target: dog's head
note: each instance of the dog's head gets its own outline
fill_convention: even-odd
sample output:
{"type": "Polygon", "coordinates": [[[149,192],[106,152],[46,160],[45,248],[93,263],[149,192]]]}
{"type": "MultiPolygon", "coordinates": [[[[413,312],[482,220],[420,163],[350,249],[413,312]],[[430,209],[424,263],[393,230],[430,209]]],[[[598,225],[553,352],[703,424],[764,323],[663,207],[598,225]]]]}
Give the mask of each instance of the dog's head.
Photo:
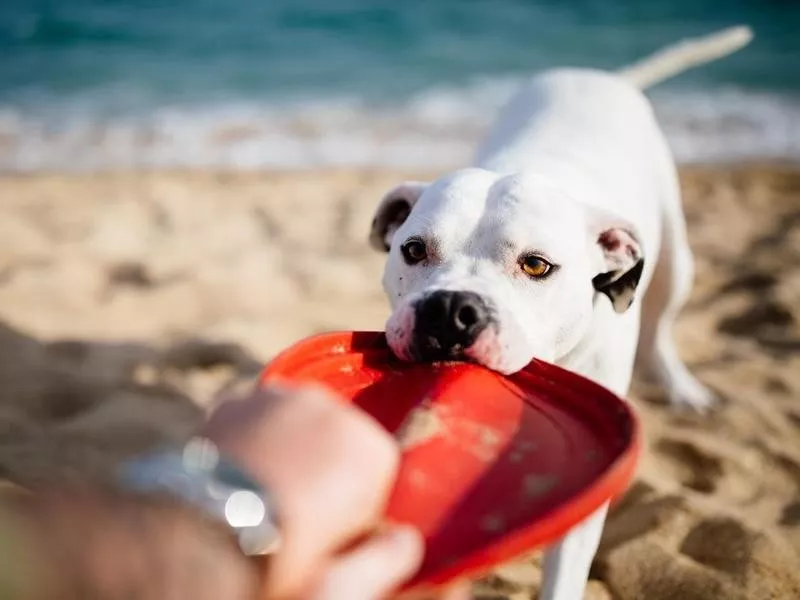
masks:
{"type": "Polygon", "coordinates": [[[625,312],[632,304],[643,266],[642,250],[632,226],[568,197],[555,186],[538,177],[526,175],[503,176],[479,168],[454,172],[432,183],[406,182],[389,191],[380,203],[371,227],[370,242],[376,248],[389,253],[382,283],[394,310],[385,327],[388,341],[396,356],[406,360],[468,359],[504,373],[516,372],[535,358],[553,361],[570,352],[590,326],[596,302],[609,302],[616,312],[625,312]]]}

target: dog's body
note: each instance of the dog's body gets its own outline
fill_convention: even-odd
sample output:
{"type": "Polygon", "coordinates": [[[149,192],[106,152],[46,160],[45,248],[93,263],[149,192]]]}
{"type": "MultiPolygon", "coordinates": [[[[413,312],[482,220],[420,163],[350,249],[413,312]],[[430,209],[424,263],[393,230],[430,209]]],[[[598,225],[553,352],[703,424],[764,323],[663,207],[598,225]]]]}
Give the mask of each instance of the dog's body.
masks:
{"type": "Polygon", "coordinates": [[[579,199],[581,204],[623,219],[636,236],[644,264],[632,306],[617,315],[607,297],[598,297],[594,303],[592,323],[569,351],[551,358],[558,364],[590,377],[619,394],[627,394],[638,344],[641,364],[649,374],[661,377],[673,401],[702,408],[711,398],[677,361],[670,334],[671,321],[690,290],[694,266],[687,241],[677,175],[670,152],[648,102],[641,91],[617,75],[587,70],[558,70],[536,77],[515,97],[478,151],[477,166],[497,173],[544,173],[568,198],[579,199]]]}
{"type": "MultiPolygon", "coordinates": [[[[389,344],[399,357],[407,360],[449,358],[472,360],[504,373],[516,372],[535,358],[547,360],[589,377],[623,396],[628,393],[635,360],[662,384],[673,404],[703,409],[712,403],[713,397],[689,372],[678,356],[672,337],[672,324],[690,290],[693,276],[692,254],[688,245],[676,171],[672,157],[642,89],[688,68],[733,52],[751,40],[748,28],[735,28],[704,39],[682,43],[616,74],[580,69],[553,70],[533,78],[508,104],[478,151],[474,168],[453,172],[432,183],[405,182],[386,194],[377,211],[369,238],[374,247],[390,252],[383,280],[393,311],[385,329],[389,344]]],[[[608,509],[607,503],[545,552],[542,600],[580,600],[608,509]]]]}
{"type": "Polygon", "coordinates": [[[507,374],[522,368],[534,358],[548,360],[586,376],[623,395],[628,392],[635,359],[664,385],[672,402],[702,408],[713,398],[679,360],[671,335],[671,325],[690,290],[693,274],[675,165],[642,88],[688,67],[733,51],[750,40],[749,30],[739,28],[673,49],[618,74],[584,69],[558,69],[536,76],[510,101],[478,150],[474,167],[449,174],[430,184],[408,181],[388,193],[378,209],[371,235],[372,244],[390,252],[383,283],[394,311],[386,327],[388,341],[397,355],[405,359],[466,358],[507,374]]]}
{"type": "MultiPolygon", "coordinates": [[[[496,173],[534,173],[556,183],[566,199],[580,199],[581,204],[624,218],[631,230],[636,232],[644,264],[634,302],[624,313],[616,314],[609,299],[600,296],[594,303],[591,322],[574,342],[556,354],[545,357],[569,369],[591,377],[618,393],[626,393],[631,374],[640,324],[641,291],[647,288],[659,263],[656,258],[663,244],[666,250],[662,259],[673,260],[672,253],[684,251],[682,213],[676,176],[668,149],[647,101],[639,90],[614,75],[590,70],[555,70],[532,79],[510,103],[478,151],[477,166],[496,173]]],[[[560,317],[555,310],[549,315],[556,321],[560,317]]],[[[566,230],[557,234],[569,236],[572,232],[566,230]]]]}

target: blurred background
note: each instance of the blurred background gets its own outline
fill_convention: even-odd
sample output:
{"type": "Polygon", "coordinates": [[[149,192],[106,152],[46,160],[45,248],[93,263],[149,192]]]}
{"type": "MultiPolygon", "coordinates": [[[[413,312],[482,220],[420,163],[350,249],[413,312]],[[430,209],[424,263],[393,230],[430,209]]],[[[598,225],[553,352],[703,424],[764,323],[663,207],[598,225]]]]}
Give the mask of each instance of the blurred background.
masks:
{"type": "Polygon", "coordinates": [[[521,79],[542,68],[565,65],[617,68],[677,40],[743,22],[755,28],[756,40],[746,51],[665,84],[651,94],[675,152],[682,161],[718,161],[759,158],[797,159],[800,153],[800,4],[789,0],[647,0],[283,0],[59,0],[4,0],[0,8],[0,169],[13,170],[148,166],[304,167],[330,165],[447,166],[466,161],[477,133],[521,79]]]}
{"type": "MultiPolygon", "coordinates": [[[[366,234],[382,194],[404,179],[428,180],[468,161],[482,131],[519,82],[539,69],[558,65],[619,68],[673,42],[743,23],[753,27],[756,40],[733,56],[682,75],[648,92],[679,161],[687,224],[697,266],[693,294],[674,329],[681,353],[694,373],[720,394],[720,407],[705,417],[675,413],[664,407],[662,392],[637,381],[631,392],[648,444],[635,485],[610,516],[587,596],[591,600],[795,600],[800,597],[800,122],[800,3],[787,0],[160,0],[0,0],[0,479],[23,485],[112,476],[118,460],[166,441],[182,441],[230,388],[251,385],[266,361],[304,335],[336,329],[382,330],[389,310],[380,282],[384,256],[369,249],[366,234]]],[[[538,557],[501,568],[478,587],[479,600],[528,600],[540,585],[538,557]]]]}

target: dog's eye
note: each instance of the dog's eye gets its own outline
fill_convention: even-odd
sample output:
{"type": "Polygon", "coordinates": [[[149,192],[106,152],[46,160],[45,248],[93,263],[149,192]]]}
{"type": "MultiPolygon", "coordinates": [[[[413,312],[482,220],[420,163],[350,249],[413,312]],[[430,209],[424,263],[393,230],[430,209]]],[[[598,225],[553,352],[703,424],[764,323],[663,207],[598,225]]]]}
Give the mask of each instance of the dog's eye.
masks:
{"type": "Polygon", "coordinates": [[[521,257],[520,263],[522,270],[529,276],[533,278],[542,278],[548,275],[554,266],[539,256],[532,255],[530,256],[521,257]]]}
{"type": "Polygon", "coordinates": [[[401,248],[401,251],[407,264],[411,265],[419,263],[427,258],[427,251],[425,243],[421,239],[412,238],[405,242],[401,248]]]}

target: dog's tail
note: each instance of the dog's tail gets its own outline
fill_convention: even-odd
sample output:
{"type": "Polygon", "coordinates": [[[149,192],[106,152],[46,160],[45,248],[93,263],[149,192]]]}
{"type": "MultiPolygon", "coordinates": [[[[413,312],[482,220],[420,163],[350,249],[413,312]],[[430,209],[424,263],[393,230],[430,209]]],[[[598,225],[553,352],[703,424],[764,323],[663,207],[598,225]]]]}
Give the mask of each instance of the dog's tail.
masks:
{"type": "Polygon", "coordinates": [[[683,40],[618,71],[618,74],[627,79],[637,87],[643,90],[694,67],[719,59],[735,52],[749,43],[753,37],[752,30],[745,25],[726,29],[704,37],[683,40]]]}

